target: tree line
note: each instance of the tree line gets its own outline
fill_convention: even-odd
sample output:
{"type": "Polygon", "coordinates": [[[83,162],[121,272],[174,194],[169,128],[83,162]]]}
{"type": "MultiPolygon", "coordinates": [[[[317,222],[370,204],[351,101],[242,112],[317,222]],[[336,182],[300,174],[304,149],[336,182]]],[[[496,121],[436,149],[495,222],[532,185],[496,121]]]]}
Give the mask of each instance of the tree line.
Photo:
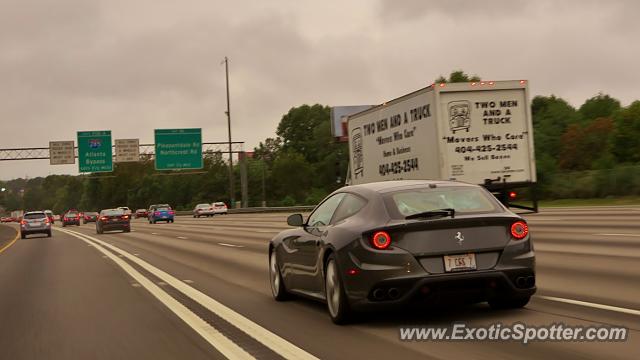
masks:
{"type": "MultiPolygon", "coordinates": [[[[563,99],[554,95],[533,97],[531,104],[539,191],[542,198],[593,197],[616,195],[640,194],[640,101],[635,101],[627,106],[622,106],[620,101],[606,94],[598,93],[576,109],[563,99]]],[[[221,153],[205,155],[202,172],[188,174],[156,172],[152,160],[133,163],[115,163],[114,173],[73,176],[67,175],[53,175],[29,179],[18,179],[0,183],[7,191],[0,193],[0,205],[8,210],[21,209],[51,209],[58,213],[70,208],[90,211],[119,206],[128,206],[133,209],[146,208],[153,203],[168,203],[178,210],[192,209],[197,203],[219,201],[230,202],[228,191],[228,164],[221,153]]],[[[268,206],[284,206],[302,204],[316,204],[329,193],[343,185],[349,159],[347,144],[336,142],[330,131],[330,107],[318,104],[312,105],[305,104],[291,109],[282,116],[274,137],[267,138],[254,148],[253,156],[246,159],[249,206],[260,206],[264,200],[268,206]]],[[[461,71],[455,71],[447,78],[441,76],[436,82],[480,81],[479,76],[470,76],[461,71]]],[[[240,166],[236,163],[234,167],[235,199],[240,199],[240,166]]]]}

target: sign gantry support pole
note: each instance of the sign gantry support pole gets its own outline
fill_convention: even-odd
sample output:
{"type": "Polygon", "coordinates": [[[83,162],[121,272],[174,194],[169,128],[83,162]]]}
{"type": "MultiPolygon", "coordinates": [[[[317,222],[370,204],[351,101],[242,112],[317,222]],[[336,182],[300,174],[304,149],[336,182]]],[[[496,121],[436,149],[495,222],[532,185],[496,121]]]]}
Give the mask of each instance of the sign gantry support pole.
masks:
{"type": "Polygon", "coordinates": [[[226,79],[226,94],[227,108],[226,112],[228,125],[228,133],[229,155],[229,183],[230,205],[231,207],[235,207],[235,203],[234,194],[235,194],[234,187],[233,164],[232,142],[231,129],[230,103],[229,88],[229,80],[228,59],[226,56],[224,59],[226,79]]]}

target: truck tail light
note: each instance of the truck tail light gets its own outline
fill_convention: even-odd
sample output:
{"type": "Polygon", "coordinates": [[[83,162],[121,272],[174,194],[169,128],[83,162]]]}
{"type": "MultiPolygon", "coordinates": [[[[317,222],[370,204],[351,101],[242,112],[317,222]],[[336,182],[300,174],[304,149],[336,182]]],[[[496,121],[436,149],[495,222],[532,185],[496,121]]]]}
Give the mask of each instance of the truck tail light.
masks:
{"type": "Polygon", "coordinates": [[[511,234],[515,239],[520,240],[524,238],[528,235],[529,230],[527,224],[523,221],[517,221],[511,225],[511,234]]]}
{"type": "Polygon", "coordinates": [[[388,248],[391,244],[391,238],[389,234],[387,232],[383,231],[379,231],[375,233],[374,233],[371,239],[371,244],[372,242],[373,247],[379,250],[384,250],[388,248]]]}

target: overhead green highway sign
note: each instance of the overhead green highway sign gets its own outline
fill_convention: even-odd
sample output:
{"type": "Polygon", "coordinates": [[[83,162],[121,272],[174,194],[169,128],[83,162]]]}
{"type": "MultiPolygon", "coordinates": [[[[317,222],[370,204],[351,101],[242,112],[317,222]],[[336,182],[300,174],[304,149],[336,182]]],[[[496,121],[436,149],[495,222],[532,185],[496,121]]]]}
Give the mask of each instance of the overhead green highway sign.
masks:
{"type": "Polygon", "coordinates": [[[200,128],[193,128],[189,129],[155,129],[155,169],[160,170],[199,169],[203,169],[202,146],[202,133],[200,128]]]}
{"type": "Polygon", "coordinates": [[[78,154],[79,162],[79,172],[109,172],[113,171],[112,147],[111,136],[111,131],[86,131],[77,133],[78,154]]]}

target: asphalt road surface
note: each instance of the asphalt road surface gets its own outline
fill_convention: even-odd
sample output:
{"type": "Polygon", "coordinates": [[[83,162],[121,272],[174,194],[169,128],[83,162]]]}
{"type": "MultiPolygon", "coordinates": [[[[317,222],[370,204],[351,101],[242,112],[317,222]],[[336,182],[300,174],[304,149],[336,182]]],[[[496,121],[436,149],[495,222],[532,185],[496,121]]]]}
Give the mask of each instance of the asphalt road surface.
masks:
{"type": "MultiPolygon", "coordinates": [[[[396,311],[367,315],[352,325],[338,326],[332,324],[322,304],[302,299],[279,303],[272,299],[268,282],[267,249],[268,239],[286,226],[286,214],[242,214],[196,219],[179,216],[173,224],[148,224],[141,220],[133,221],[131,233],[111,233],[96,235],[93,224],[55,229],[53,238],[35,236],[15,242],[0,254],[0,359],[215,359],[219,358],[424,359],[575,358],[640,359],[640,207],[601,207],[596,208],[546,209],[536,215],[527,215],[536,250],[538,292],[526,308],[518,310],[494,311],[485,304],[460,307],[396,311]],[[449,326],[457,322],[479,325],[524,323],[528,325],[600,325],[623,326],[630,330],[625,342],[537,342],[524,345],[518,342],[494,342],[400,341],[398,328],[410,326],[449,326]]],[[[0,250],[16,235],[14,230],[0,225],[0,250]]]]}

